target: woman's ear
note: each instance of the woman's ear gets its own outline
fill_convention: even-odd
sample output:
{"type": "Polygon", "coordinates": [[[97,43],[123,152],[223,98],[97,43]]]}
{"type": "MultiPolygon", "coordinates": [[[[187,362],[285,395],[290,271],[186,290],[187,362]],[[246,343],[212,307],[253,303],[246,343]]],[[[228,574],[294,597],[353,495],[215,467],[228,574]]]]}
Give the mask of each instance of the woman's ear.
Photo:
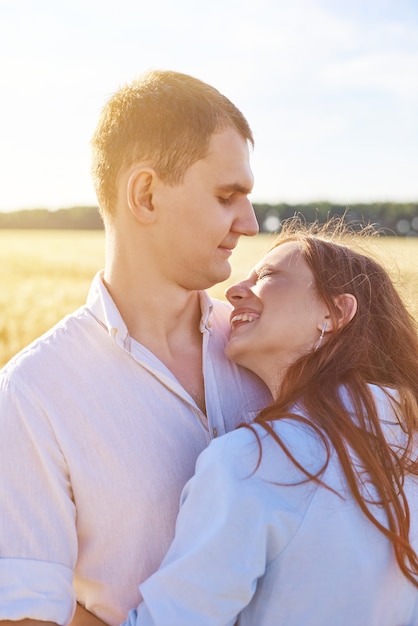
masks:
{"type": "Polygon", "coordinates": [[[153,222],[155,218],[155,212],[152,199],[153,184],[156,176],[155,171],[151,168],[141,167],[133,170],[129,177],[127,187],[127,202],[130,210],[137,220],[145,224],[153,222]]]}
{"type": "Polygon", "coordinates": [[[334,300],[335,307],[337,315],[337,328],[340,329],[344,327],[352,320],[356,313],[357,309],[357,300],[355,296],[349,293],[345,293],[336,297],[334,300]]]}
{"type": "MultiPolygon", "coordinates": [[[[353,318],[357,310],[357,299],[351,294],[345,293],[334,298],[334,302],[336,314],[336,326],[338,330],[346,326],[353,318]]],[[[317,328],[321,331],[322,335],[327,332],[334,330],[334,322],[329,312],[318,324],[317,328]]]]}

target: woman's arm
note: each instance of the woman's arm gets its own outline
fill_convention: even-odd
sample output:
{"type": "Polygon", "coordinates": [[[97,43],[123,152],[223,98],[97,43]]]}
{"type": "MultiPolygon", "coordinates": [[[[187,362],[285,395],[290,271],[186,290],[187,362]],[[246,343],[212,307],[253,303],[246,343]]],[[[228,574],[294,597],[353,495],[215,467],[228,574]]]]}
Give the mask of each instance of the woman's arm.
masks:
{"type": "Polygon", "coordinates": [[[261,494],[268,484],[260,485],[257,477],[251,474],[255,469],[258,457],[258,447],[253,434],[235,431],[212,442],[199,458],[195,475],[186,486],[183,492],[181,509],[177,520],[175,539],[158,571],[139,586],[144,600],[138,608],[130,611],[123,626],[165,626],[169,624],[187,626],[233,626],[239,613],[249,604],[256,589],[258,579],[264,574],[268,558],[267,519],[269,506],[261,494]]]}
{"type": "MultiPolygon", "coordinates": [[[[301,473],[280,449],[275,442],[263,433],[263,461],[256,470],[259,450],[254,434],[244,428],[214,440],[198,459],[195,474],[183,490],[181,509],[177,520],[175,538],[159,569],[139,587],[144,601],[135,609],[131,610],[122,626],[165,626],[169,625],[194,626],[233,626],[238,616],[252,600],[258,581],[264,574],[269,563],[277,557],[296,533],[310,499],[309,494],[317,487],[310,485],[307,498],[306,490],[275,483],[278,476],[286,476],[291,484],[301,479],[301,473]],[[281,509],[283,514],[279,523],[278,513],[281,509]]],[[[71,626],[104,626],[96,617],[91,621],[88,613],[80,608],[71,626]]],[[[301,447],[300,426],[287,424],[289,442],[296,440],[301,447]]]]}

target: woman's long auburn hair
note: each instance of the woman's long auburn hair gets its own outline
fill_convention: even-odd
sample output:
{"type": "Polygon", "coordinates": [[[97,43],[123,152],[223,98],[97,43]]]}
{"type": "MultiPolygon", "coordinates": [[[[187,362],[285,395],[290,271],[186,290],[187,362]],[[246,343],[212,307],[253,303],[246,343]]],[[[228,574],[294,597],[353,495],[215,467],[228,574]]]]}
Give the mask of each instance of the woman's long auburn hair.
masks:
{"type": "MultiPolygon", "coordinates": [[[[299,243],[304,258],[313,273],[316,293],[328,306],[334,329],[320,348],[301,357],[288,368],[281,385],[279,396],[272,404],[260,412],[255,422],[263,426],[306,477],[326,486],[321,479],[329,461],[332,447],[336,451],[350,489],[364,514],[392,542],[399,567],[408,579],[418,587],[418,556],[409,542],[410,512],[403,486],[406,473],[418,474],[418,459],[413,440],[418,428],[418,336],[416,324],[406,308],[385,269],[368,255],[357,251],[358,235],[347,242],[348,230],[341,219],[333,219],[323,226],[317,224],[307,227],[296,217],[285,222],[272,248],[290,241],[299,243]],[[317,474],[311,474],[301,466],[272,427],[271,422],[289,418],[306,423],[322,438],[327,455],[325,464],[317,474]],[[406,447],[394,449],[386,443],[369,383],[398,391],[395,413],[405,434],[406,447]],[[345,327],[338,329],[334,298],[344,293],[355,295],[358,307],[355,316],[345,327]],[[387,526],[382,524],[371,511],[370,493],[364,498],[363,478],[353,464],[353,454],[376,488],[376,501],[387,513],[387,526]],[[342,385],[349,391],[356,416],[355,420],[340,395],[342,385]],[[291,411],[296,404],[302,404],[306,418],[291,411]]],[[[370,234],[371,229],[366,227],[361,234],[370,234]]]]}

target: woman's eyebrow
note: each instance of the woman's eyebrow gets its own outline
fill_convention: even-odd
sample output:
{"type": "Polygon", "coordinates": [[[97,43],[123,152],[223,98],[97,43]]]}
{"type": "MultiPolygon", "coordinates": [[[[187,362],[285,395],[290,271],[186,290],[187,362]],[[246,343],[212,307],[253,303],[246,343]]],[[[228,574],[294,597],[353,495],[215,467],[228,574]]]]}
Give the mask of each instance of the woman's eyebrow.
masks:
{"type": "Polygon", "coordinates": [[[260,274],[263,271],[276,272],[280,272],[281,268],[268,262],[261,264],[257,266],[255,266],[254,271],[256,274],[260,274]]]}

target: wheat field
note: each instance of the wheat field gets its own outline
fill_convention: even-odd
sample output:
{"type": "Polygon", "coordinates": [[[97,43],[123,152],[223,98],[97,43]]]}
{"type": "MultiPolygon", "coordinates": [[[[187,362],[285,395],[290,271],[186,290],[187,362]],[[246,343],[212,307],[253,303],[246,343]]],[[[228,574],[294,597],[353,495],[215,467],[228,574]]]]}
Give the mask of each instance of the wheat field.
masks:
{"type": "MultiPolygon", "coordinates": [[[[93,276],[104,264],[104,233],[100,231],[82,231],[0,230],[0,366],[4,365],[19,350],[44,332],[65,315],[71,312],[84,303],[93,276]]],[[[372,238],[363,243],[389,270],[408,307],[418,321],[418,238],[372,238]]],[[[275,237],[263,234],[253,238],[242,238],[232,257],[232,273],[229,280],[212,288],[209,292],[215,297],[224,298],[224,290],[232,283],[245,277],[250,268],[266,251],[275,237]]]]}

